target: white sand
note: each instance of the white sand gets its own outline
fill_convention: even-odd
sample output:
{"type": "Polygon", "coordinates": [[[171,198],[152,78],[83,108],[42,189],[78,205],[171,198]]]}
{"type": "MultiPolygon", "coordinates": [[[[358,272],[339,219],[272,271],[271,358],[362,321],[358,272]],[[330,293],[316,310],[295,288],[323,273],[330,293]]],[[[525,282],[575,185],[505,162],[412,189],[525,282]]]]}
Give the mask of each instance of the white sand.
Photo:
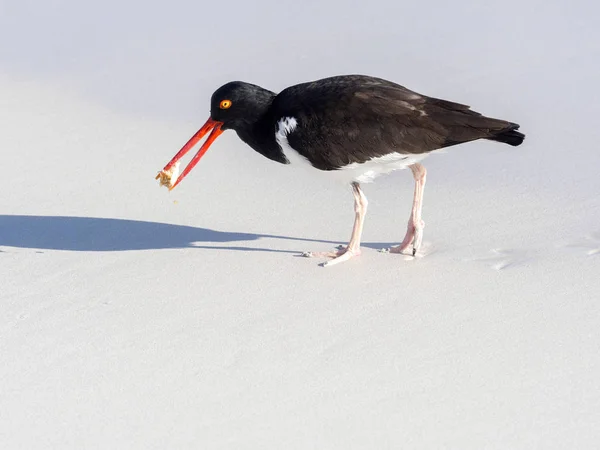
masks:
{"type": "Polygon", "coordinates": [[[412,2],[374,1],[352,9],[341,2],[232,4],[219,13],[217,3],[174,1],[160,9],[145,2],[106,1],[93,6],[72,0],[38,5],[16,1],[0,10],[0,153],[5,178],[0,208],[0,449],[17,449],[592,449],[600,443],[600,212],[599,51],[598,10],[571,2],[412,2]],[[267,160],[246,147],[232,132],[223,134],[188,178],[170,194],[153,177],[206,119],[212,90],[232,79],[248,80],[273,89],[322,76],[354,72],[386,77],[423,93],[466,103],[485,114],[520,122],[528,140],[518,149],[489,142],[472,143],[429,158],[424,211],[426,257],[414,259],[375,251],[402,239],[413,194],[410,172],[396,173],[364,188],[370,202],[361,258],[324,270],[316,260],[294,257],[303,250],[325,250],[349,238],[353,217],[351,191],[267,160]]]}

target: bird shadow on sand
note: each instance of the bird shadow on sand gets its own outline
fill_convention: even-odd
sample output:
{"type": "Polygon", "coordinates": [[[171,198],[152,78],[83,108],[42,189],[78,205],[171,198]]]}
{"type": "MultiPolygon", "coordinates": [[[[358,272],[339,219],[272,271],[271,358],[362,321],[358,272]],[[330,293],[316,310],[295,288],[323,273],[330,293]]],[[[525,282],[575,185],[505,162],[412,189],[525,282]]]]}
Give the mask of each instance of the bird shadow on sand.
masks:
{"type": "MultiPolygon", "coordinates": [[[[100,252],[192,248],[218,250],[275,252],[295,254],[307,249],[294,250],[245,246],[241,245],[225,245],[230,243],[253,241],[263,238],[282,239],[310,243],[340,244],[339,242],[263,234],[221,231],[203,228],[162,223],[122,219],[62,216],[42,216],[0,215],[0,246],[7,247],[69,251],[95,251],[100,252]]],[[[386,246],[386,244],[366,243],[366,247],[386,246]]]]}

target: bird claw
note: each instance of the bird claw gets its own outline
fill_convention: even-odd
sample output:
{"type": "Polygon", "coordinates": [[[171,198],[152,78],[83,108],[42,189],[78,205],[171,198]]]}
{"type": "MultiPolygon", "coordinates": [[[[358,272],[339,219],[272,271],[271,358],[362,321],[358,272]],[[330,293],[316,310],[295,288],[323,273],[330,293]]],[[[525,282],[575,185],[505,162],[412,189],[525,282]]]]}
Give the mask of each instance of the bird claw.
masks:
{"type": "Polygon", "coordinates": [[[331,258],[330,260],[319,264],[322,267],[326,267],[341,263],[361,254],[360,248],[352,250],[349,250],[347,246],[340,245],[335,247],[338,250],[327,252],[311,252],[313,251],[302,252],[300,256],[310,258],[331,258]]]}
{"type": "Polygon", "coordinates": [[[360,250],[356,251],[348,250],[342,246],[343,250],[344,248],[343,253],[337,256],[330,260],[319,265],[323,267],[328,267],[347,261],[355,256],[360,255],[360,250]]]}
{"type": "Polygon", "coordinates": [[[418,250],[419,249],[413,246],[412,250],[408,250],[407,248],[403,248],[402,246],[398,245],[398,246],[387,248],[383,248],[379,249],[380,254],[381,253],[388,254],[400,254],[405,255],[411,257],[416,257],[416,254],[418,250]]]}
{"type": "Polygon", "coordinates": [[[409,222],[406,235],[401,244],[397,246],[389,248],[380,249],[380,253],[397,253],[409,256],[415,257],[421,246],[423,237],[424,223],[422,220],[409,222]]]}

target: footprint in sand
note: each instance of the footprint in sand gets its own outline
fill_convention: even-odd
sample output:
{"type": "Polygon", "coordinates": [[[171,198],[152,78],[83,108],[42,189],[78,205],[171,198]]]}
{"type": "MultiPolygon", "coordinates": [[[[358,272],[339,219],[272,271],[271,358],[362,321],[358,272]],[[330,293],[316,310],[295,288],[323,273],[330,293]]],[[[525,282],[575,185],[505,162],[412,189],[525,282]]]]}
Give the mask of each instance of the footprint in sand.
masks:
{"type": "Polygon", "coordinates": [[[519,266],[525,265],[532,259],[531,252],[526,250],[510,249],[493,249],[490,251],[491,255],[469,259],[469,261],[481,261],[489,264],[491,268],[498,271],[519,266]]]}
{"type": "Polygon", "coordinates": [[[596,231],[585,237],[580,241],[567,245],[567,247],[582,249],[584,250],[586,255],[591,256],[595,255],[600,254],[600,231],[596,231]]]}

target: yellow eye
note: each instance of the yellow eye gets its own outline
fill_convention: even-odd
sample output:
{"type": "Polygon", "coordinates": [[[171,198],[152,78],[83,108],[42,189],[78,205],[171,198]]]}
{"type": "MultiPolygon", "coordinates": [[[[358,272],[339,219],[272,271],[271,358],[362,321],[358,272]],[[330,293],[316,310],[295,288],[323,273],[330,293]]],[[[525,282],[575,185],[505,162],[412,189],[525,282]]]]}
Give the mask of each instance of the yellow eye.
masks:
{"type": "Polygon", "coordinates": [[[232,103],[230,100],[222,100],[220,103],[220,108],[223,109],[227,109],[231,107],[232,103]]]}

